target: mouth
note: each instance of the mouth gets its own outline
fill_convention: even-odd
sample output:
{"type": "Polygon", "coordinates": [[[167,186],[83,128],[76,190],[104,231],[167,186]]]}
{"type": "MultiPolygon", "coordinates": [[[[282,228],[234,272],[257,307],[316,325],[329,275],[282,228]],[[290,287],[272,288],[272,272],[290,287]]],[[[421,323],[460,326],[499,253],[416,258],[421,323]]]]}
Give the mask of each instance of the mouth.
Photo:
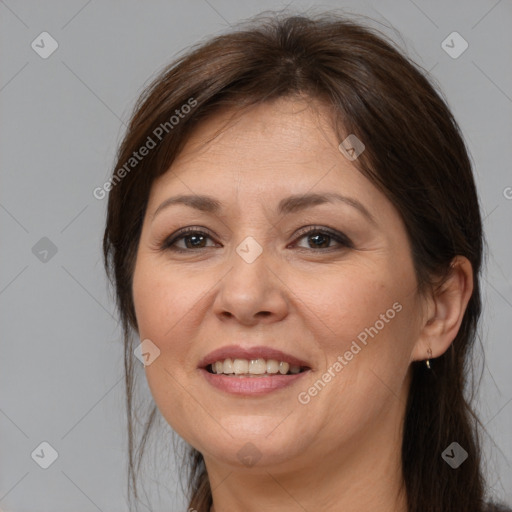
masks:
{"type": "Polygon", "coordinates": [[[239,346],[227,346],[209,353],[198,365],[208,383],[221,390],[230,393],[246,395],[259,395],[289,386],[311,370],[310,364],[294,356],[269,347],[254,347],[250,349],[246,349],[239,346]]]}

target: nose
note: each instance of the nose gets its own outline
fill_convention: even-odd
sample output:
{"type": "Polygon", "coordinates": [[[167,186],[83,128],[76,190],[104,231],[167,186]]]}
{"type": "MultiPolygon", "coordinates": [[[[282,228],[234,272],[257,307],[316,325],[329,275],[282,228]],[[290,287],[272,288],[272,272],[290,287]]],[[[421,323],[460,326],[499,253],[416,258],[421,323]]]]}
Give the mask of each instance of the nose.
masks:
{"type": "Polygon", "coordinates": [[[215,314],[223,321],[234,321],[247,326],[252,326],[261,323],[271,323],[279,321],[287,316],[289,308],[289,302],[287,296],[287,286],[279,276],[279,271],[275,261],[263,250],[262,254],[254,262],[249,262],[235,252],[229,262],[231,266],[230,270],[221,281],[219,291],[215,298],[214,309],[215,314]]]}

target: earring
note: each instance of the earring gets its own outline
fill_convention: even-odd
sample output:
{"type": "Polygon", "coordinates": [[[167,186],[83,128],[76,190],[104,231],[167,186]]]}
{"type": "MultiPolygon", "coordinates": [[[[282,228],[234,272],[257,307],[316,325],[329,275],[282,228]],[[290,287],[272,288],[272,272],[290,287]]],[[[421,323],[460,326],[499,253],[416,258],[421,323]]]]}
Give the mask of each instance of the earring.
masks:
{"type": "Polygon", "coordinates": [[[427,351],[428,357],[428,359],[426,361],[426,365],[429,370],[431,369],[430,363],[430,359],[432,356],[432,351],[430,347],[429,347],[427,351]]]}

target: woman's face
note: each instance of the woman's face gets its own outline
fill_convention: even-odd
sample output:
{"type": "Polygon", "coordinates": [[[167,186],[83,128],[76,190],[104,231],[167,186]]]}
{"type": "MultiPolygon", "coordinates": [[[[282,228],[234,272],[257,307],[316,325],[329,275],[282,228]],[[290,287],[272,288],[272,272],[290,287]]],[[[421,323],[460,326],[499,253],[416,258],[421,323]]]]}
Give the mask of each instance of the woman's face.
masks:
{"type": "Polygon", "coordinates": [[[393,206],[340,150],[325,106],[288,99],[282,99],[253,108],[226,126],[229,112],[215,117],[199,126],[170,170],[153,183],[145,217],[135,266],[133,292],[140,339],[148,339],[161,353],[144,368],[154,400],[170,425],[204,456],[207,464],[291,468],[326,465],[331,455],[348,457],[359,446],[376,446],[397,438],[408,389],[410,362],[427,354],[419,336],[423,312],[404,224],[393,206]],[[206,364],[214,360],[218,371],[235,373],[214,375],[206,364]],[[281,371],[296,371],[297,362],[307,370],[282,376],[281,371]],[[177,196],[189,196],[188,200],[161,205],[177,196]],[[186,227],[201,233],[174,236],[186,227]]]}

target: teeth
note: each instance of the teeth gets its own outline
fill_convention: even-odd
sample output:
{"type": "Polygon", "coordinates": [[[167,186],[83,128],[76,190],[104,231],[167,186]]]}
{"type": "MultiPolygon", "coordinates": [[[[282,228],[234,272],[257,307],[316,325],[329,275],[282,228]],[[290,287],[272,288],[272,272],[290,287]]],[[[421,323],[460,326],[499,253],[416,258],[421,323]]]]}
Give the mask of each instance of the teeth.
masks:
{"type": "Polygon", "coordinates": [[[256,360],[251,360],[249,364],[249,373],[252,374],[262,374],[266,373],[266,361],[263,359],[254,359],[256,360]]]}
{"type": "Polygon", "coordinates": [[[229,358],[225,360],[224,359],[222,371],[217,371],[217,373],[233,374],[234,372],[234,366],[233,361],[229,358]]]}
{"type": "Polygon", "coordinates": [[[216,374],[239,375],[266,375],[279,374],[283,375],[300,373],[300,366],[294,365],[290,365],[289,363],[272,359],[266,360],[261,358],[249,360],[243,359],[234,359],[228,358],[223,361],[217,361],[211,364],[211,371],[216,374]]]}
{"type": "Polygon", "coordinates": [[[249,362],[246,360],[240,359],[236,359],[233,361],[234,373],[237,374],[245,374],[249,372],[249,362]]]}
{"type": "Polygon", "coordinates": [[[267,361],[266,368],[266,372],[270,374],[274,374],[278,373],[279,369],[279,363],[277,360],[273,360],[271,359],[267,361]]]}
{"type": "Polygon", "coordinates": [[[284,375],[284,374],[288,373],[289,368],[289,364],[285,362],[280,362],[279,365],[279,372],[284,375]]]}

